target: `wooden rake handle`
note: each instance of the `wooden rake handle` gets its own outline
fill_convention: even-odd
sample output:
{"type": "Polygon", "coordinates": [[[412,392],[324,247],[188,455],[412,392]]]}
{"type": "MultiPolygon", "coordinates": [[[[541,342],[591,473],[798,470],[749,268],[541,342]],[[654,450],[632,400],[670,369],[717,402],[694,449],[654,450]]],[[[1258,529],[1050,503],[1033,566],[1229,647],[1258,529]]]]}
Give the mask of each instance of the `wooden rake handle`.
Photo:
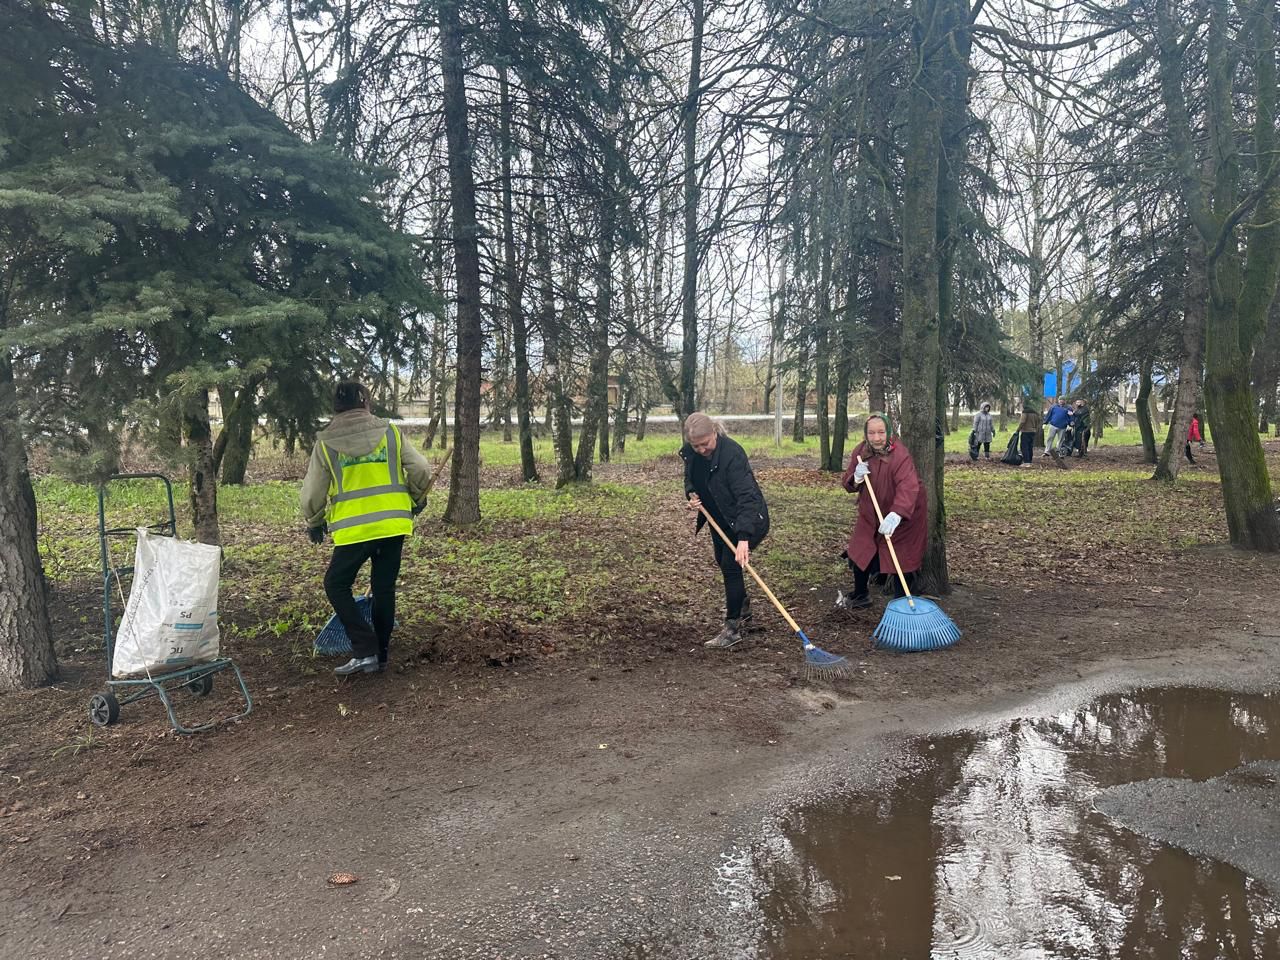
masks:
{"type": "Polygon", "coordinates": [[[443,472],[453,453],[453,447],[449,446],[446,450],[440,462],[430,477],[424,495],[429,494],[443,472]]]}
{"type": "MultiPolygon", "coordinates": [[[[795,633],[801,634],[800,628],[785,608],[756,572],[749,562],[743,567],[753,578],[795,633]]],[[[700,501],[698,509],[713,529],[731,550],[736,550],[736,546],[726,535],[700,501]]]]}
{"type": "MultiPolygon", "coordinates": [[[[891,534],[887,534],[885,537],[896,572],[910,606],[915,609],[914,599],[908,586],[894,547],[891,534]]],[[[884,518],[871,482],[870,472],[864,480],[865,486],[870,495],[877,518],[883,524],[884,518]]],[[[858,464],[862,464],[863,460],[860,456],[856,458],[858,464]]]]}

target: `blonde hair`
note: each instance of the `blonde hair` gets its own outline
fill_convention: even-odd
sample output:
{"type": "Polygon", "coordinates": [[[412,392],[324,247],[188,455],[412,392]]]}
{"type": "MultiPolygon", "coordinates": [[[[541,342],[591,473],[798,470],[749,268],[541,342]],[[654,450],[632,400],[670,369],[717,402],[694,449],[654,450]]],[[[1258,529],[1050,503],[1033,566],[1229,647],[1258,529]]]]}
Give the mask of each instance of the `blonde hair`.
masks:
{"type": "Polygon", "coordinates": [[[707,437],[714,433],[720,436],[727,435],[723,425],[706,414],[701,412],[694,412],[687,417],[684,424],[684,438],[690,442],[696,438],[707,437]]]}

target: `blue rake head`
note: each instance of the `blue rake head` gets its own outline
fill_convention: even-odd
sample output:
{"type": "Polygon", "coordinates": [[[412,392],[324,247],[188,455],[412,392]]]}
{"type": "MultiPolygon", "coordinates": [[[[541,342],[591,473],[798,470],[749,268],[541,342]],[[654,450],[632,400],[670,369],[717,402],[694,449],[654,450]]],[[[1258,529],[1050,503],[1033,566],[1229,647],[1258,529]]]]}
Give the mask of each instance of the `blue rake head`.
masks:
{"type": "Polygon", "coordinates": [[[888,604],[880,622],[873,634],[876,648],[908,652],[941,649],[951,646],[961,638],[961,632],[935,602],[915,596],[911,601],[906,598],[895,599],[888,604]]]}
{"type": "MultiPolygon", "coordinates": [[[[350,639],[335,613],[330,619],[317,636],[313,644],[315,655],[350,655],[353,651],[350,639]]],[[[372,625],[372,602],[370,596],[356,598],[357,608],[365,622],[372,625]]]]}
{"type": "Polygon", "coordinates": [[[828,652],[814,645],[802,631],[798,631],[797,636],[801,639],[805,655],[805,670],[808,677],[816,679],[846,678],[852,675],[851,666],[845,657],[828,652]]]}

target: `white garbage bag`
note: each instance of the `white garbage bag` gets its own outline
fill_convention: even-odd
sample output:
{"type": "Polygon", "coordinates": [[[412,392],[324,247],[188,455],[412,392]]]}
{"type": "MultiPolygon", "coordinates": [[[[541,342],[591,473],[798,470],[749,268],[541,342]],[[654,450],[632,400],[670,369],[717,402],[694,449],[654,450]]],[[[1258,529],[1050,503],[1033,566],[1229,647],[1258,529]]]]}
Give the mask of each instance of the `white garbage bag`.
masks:
{"type": "Polygon", "coordinates": [[[217,659],[219,651],[219,634],[217,618],[221,548],[161,535],[139,527],[132,585],[123,618],[117,631],[111,672],[115,678],[176,670],[217,659]]]}

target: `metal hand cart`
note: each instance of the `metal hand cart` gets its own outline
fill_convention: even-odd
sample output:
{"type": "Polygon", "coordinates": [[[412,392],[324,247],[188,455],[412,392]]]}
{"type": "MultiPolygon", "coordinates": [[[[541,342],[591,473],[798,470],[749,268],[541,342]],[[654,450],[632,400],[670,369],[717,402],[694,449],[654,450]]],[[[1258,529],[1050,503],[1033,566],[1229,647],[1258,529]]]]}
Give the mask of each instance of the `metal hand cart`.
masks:
{"type": "Polygon", "coordinates": [[[112,561],[110,546],[111,538],[136,537],[136,527],[108,528],[106,522],[106,496],[108,486],[115,481],[157,480],[163,483],[167,499],[168,519],[149,525],[145,528],[164,536],[176,536],[176,518],[172,484],[166,475],[155,473],[127,473],[112,476],[98,488],[98,527],[103,576],[104,643],[107,665],[107,690],[92,696],[89,702],[89,718],[96,726],[105,727],[117,722],[121,706],[152,696],[158,697],[164,705],[173,729],[180,734],[192,734],[209,729],[221,723],[243,718],[251,713],[252,702],[241,672],[231,658],[223,657],[182,669],[135,678],[113,679],[112,672],[114,645],[113,586],[124,599],[123,578],[132,575],[133,566],[115,566],[112,561]],[[180,688],[203,698],[213,691],[214,675],[225,670],[232,670],[246,705],[242,713],[193,727],[184,726],[177,718],[171,696],[180,688]]]}

